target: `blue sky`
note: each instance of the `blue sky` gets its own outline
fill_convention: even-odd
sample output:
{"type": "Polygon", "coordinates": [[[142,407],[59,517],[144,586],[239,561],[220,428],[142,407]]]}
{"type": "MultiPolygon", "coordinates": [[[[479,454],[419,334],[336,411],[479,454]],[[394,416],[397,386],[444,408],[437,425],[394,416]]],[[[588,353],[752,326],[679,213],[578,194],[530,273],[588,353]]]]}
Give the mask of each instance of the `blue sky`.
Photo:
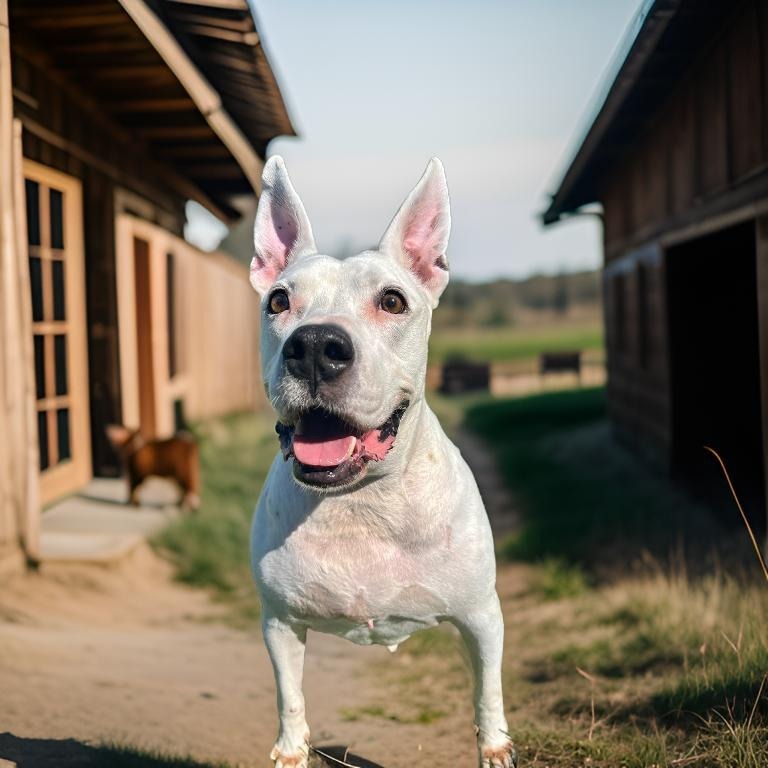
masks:
{"type": "Polygon", "coordinates": [[[453,231],[448,253],[454,274],[471,280],[595,266],[600,262],[599,225],[590,217],[543,231],[536,219],[586,124],[599,89],[639,5],[639,0],[388,0],[253,0],[259,27],[300,138],[281,138],[270,143],[270,154],[281,153],[310,216],[320,251],[331,253],[375,245],[397,207],[434,154],[443,160],[452,194],[453,231]]]}

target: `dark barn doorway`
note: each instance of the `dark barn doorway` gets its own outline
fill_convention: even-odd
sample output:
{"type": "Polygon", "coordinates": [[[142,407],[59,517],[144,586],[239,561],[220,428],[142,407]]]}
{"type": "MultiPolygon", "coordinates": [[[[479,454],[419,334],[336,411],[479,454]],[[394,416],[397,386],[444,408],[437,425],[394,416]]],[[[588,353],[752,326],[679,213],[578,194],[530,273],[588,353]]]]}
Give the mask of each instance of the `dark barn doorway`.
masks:
{"type": "Polygon", "coordinates": [[[751,523],[763,534],[765,527],[765,493],[761,411],[756,271],[756,239],[753,220],[668,249],[666,258],[668,315],[671,356],[672,458],[673,474],[722,512],[725,520],[738,524],[740,520],[715,459],[703,450],[702,445],[711,445],[723,457],[751,523]]]}

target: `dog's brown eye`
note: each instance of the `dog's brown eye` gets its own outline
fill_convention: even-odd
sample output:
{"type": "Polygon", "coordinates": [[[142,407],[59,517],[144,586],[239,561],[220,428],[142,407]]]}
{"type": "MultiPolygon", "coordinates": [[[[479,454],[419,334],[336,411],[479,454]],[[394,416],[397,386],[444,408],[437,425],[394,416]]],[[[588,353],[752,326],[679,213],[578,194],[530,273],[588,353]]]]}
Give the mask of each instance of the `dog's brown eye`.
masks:
{"type": "Polygon", "coordinates": [[[269,303],[269,310],[271,314],[279,314],[289,309],[290,305],[289,299],[286,291],[282,289],[278,289],[270,296],[269,303]]]}
{"type": "Polygon", "coordinates": [[[406,303],[404,297],[396,291],[390,291],[385,292],[382,296],[380,303],[381,308],[385,311],[392,314],[400,314],[404,312],[406,308],[406,303]]]}

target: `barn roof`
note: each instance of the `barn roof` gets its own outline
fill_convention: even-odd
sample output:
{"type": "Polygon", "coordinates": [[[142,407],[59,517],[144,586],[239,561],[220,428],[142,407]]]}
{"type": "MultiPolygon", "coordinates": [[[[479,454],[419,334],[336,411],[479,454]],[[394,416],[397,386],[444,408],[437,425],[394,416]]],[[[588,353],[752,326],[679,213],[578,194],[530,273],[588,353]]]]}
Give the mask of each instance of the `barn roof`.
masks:
{"type": "Polygon", "coordinates": [[[646,0],[627,34],[617,66],[612,67],[594,114],[542,218],[544,225],[550,225],[583,206],[599,201],[601,179],[613,163],[630,150],[634,141],[667,97],[674,84],[690,65],[696,55],[720,30],[723,19],[734,3],[721,0],[646,0]]]}
{"type": "Polygon", "coordinates": [[[247,0],[79,0],[63,3],[58,0],[9,0],[12,45],[65,78],[122,134],[130,136],[140,153],[151,157],[180,182],[177,186],[225,220],[238,219],[237,197],[260,192],[260,174],[268,142],[277,135],[296,135],[247,0]]]}

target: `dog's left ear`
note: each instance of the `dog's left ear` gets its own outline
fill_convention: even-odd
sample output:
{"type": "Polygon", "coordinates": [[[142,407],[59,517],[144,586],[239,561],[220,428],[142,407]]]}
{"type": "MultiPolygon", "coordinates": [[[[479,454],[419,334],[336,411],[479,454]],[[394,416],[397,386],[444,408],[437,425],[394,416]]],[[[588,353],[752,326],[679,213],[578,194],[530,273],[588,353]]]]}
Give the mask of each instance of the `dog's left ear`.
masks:
{"type": "Polygon", "coordinates": [[[403,203],[381,240],[379,250],[394,257],[410,270],[426,288],[435,307],[449,280],[446,250],[450,232],[450,210],[448,190],[443,165],[435,156],[430,161],[422,178],[403,203]]]}
{"type": "Polygon", "coordinates": [[[254,232],[255,254],[250,267],[250,282],[262,296],[291,262],[305,255],[316,253],[316,247],[310,223],[303,205],[290,180],[282,156],[272,156],[265,165],[262,177],[263,186],[257,210],[254,232]]]}

